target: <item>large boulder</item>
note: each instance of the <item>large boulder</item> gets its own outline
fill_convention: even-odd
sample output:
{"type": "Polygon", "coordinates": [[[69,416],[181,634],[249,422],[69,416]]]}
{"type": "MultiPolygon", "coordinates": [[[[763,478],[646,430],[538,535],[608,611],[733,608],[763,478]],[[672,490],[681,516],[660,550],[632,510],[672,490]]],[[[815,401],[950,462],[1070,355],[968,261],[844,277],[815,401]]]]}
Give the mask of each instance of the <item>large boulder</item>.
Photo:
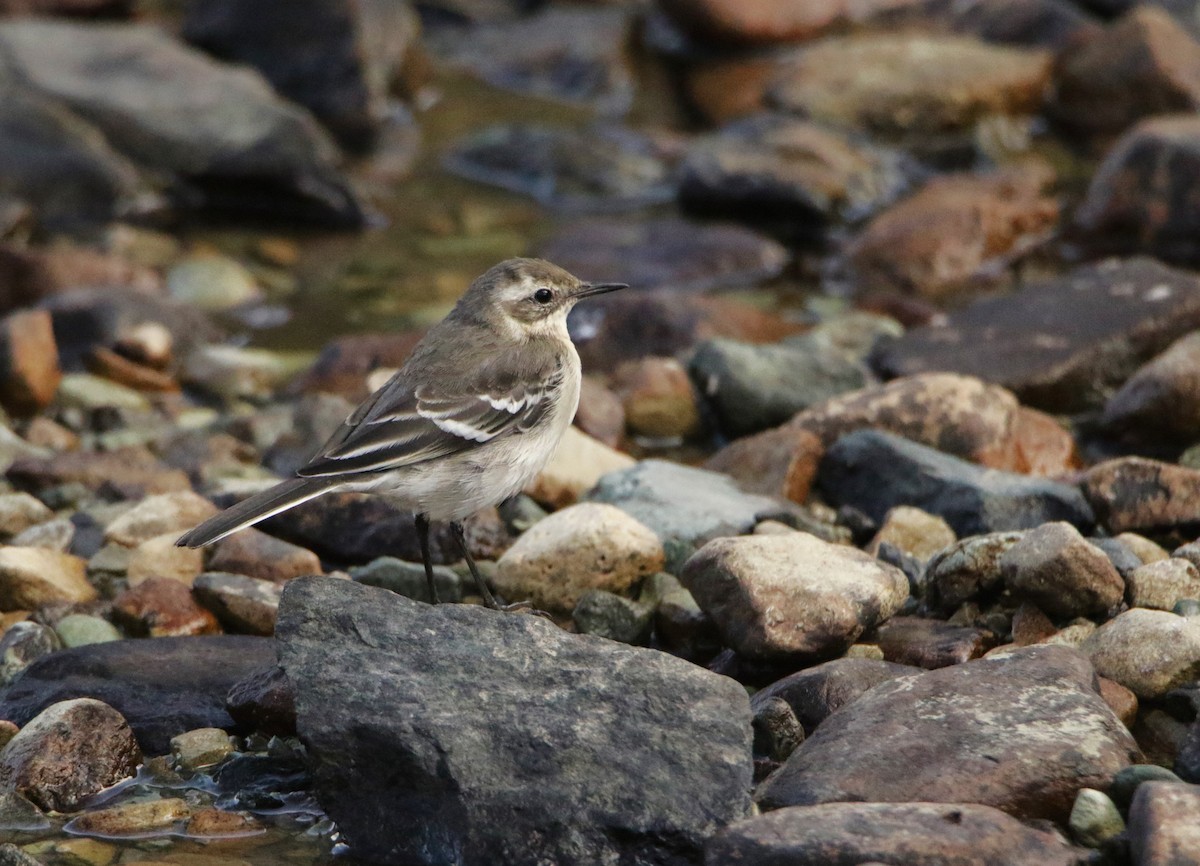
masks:
{"type": "Polygon", "coordinates": [[[316,793],[356,856],[375,862],[493,864],[564,862],[649,864],[694,862],[705,839],[720,827],[745,815],[749,806],[751,728],[748,699],[739,684],[658,651],[631,648],[599,638],[566,634],[544,620],[459,605],[428,606],[375,588],[326,578],[299,578],[285,589],[276,633],[282,668],[296,688],[297,728],[313,759],[316,793]]]}

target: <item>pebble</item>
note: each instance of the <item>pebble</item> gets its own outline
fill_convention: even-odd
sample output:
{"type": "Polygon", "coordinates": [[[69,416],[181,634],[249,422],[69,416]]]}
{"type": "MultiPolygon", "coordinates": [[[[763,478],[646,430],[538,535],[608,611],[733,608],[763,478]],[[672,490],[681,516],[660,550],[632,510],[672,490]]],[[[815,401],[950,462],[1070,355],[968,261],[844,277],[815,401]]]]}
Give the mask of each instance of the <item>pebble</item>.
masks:
{"type": "Polygon", "coordinates": [[[928,562],[924,582],[928,602],[937,609],[947,614],[969,601],[985,598],[999,590],[1003,585],[1002,559],[1005,553],[1021,539],[1022,532],[1004,532],[971,536],[955,543],[937,554],[928,562]]]}
{"type": "Polygon", "coordinates": [[[604,444],[574,427],[569,427],[549,461],[525,492],[538,502],[552,508],[561,508],[575,503],[607,473],[629,468],[636,464],[633,458],[604,444]]]}
{"type": "MultiPolygon", "coordinates": [[[[380,557],[365,565],[349,569],[351,579],[368,585],[380,587],[418,601],[431,602],[428,591],[428,583],[423,564],[406,562],[392,557],[380,557]]],[[[462,579],[458,573],[444,566],[434,566],[434,580],[440,602],[460,602],[464,594],[462,579]]]]}
{"type": "Polygon", "coordinates": [[[176,764],[181,770],[190,772],[215,765],[219,763],[235,751],[229,734],[219,728],[199,728],[178,735],[170,739],[170,750],[176,764]]]}
{"type": "Polygon", "coordinates": [[[841,653],[865,632],[891,617],[908,597],[908,580],[901,571],[853,548],[830,544],[805,533],[725,538],[709,542],[685,564],[681,578],[702,609],[713,619],[726,645],[749,659],[786,661],[817,660],[841,653]]]}
{"type": "Polygon", "coordinates": [[[658,600],[654,610],[654,627],[657,638],[675,654],[688,658],[709,658],[719,650],[719,637],[711,618],[701,610],[693,595],[672,575],[661,573],[647,579],[645,593],[658,600]]]}
{"type": "Polygon", "coordinates": [[[0,684],[6,685],[12,682],[33,662],[62,648],[62,643],[56,632],[48,626],[30,621],[20,621],[9,626],[0,637],[0,684]]]}
{"type": "Polygon", "coordinates": [[[1108,794],[1122,811],[1128,811],[1137,790],[1144,783],[1154,781],[1173,783],[1181,783],[1181,779],[1169,769],[1151,764],[1133,764],[1115,773],[1108,794]]]}
{"type": "Polygon", "coordinates": [[[1110,612],[1122,602],[1126,584],[1105,553],[1084,539],[1076,528],[1065,522],[1053,522],[1030,530],[1003,554],[1000,564],[1006,587],[1016,598],[1029,601],[1051,616],[1062,619],[1110,612]]]}
{"type": "Polygon", "coordinates": [[[18,492],[0,495],[0,536],[6,541],[32,527],[50,520],[54,517],[54,513],[39,500],[28,493],[18,492]]]}
{"type": "Polygon", "coordinates": [[[602,589],[589,589],[582,593],[572,613],[572,619],[580,633],[595,635],[628,644],[642,644],[648,639],[654,619],[654,608],[647,604],[602,589]]]}
{"type": "Polygon", "coordinates": [[[179,374],[181,382],[226,401],[267,398],[279,388],[293,371],[282,357],[272,351],[224,345],[204,345],[186,354],[179,374]]]}
{"type": "Polygon", "coordinates": [[[1081,648],[1090,658],[1098,673],[1130,689],[1142,700],[1159,698],[1174,688],[1200,678],[1200,623],[1163,611],[1134,608],[1120,614],[1100,627],[1082,643],[1081,648]]]}
{"type": "MultiPolygon", "coordinates": [[[[1134,553],[1143,564],[1148,564],[1166,559],[1174,554],[1189,559],[1189,553],[1186,545],[1177,549],[1174,553],[1170,553],[1158,544],[1136,533],[1130,532],[1117,534],[1115,540],[1123,544],[1134,553]]],[[[1197,561],[1192,564],[1200,566],[1200,545],[1196,550],[1197,561]]]]}
{"type": "Polygon", "coordinates": [[[1114,681],[1103,677],[1098,677],[1101,696],[1125,726],[1132,729],[1137,721],[1139,702],[1136,695],[1129,689],[1114,681]]]}
{"type": "Polygon", "coordinates": [[[203,550],[175,546],[180,533],[173,531],[146,539],[131,552],[127,568],[128,584],[132,588],[151,578],[165,577],[189,586],[202,571],[205,554],[203,550]]]}
{"type": "Polygon", "coordinates": [[[28,528],[12,538],[11,544],[16,547],[33,547],[65,553],[70,549],[75,538],[76,526],[69,518],[64,517],[47,521],[28,528]]]}
{"type": "Polygon", "coordinates": [[[1200,571],[1190,560],[1176,557],[1143,565],[1131,572],[1127,579],[1129,601],[1132,606],[1170,611],[1180,602],[1189,599],[1200,600],[1200,571]]]}
{"type": "Polygon", "coordinates": [[[1072,835],[1079,844],[1089,848],[1099,848],[1125,830],[1125,823],[1113,801],[1104,793],[1093,788],[1082,788],[1078,792],[1068,820],[1068,825],[1072,835]]]}
{"type": "Polygon", "coordinates": [[[253,528],[248,528],[223,539],[214,546],[207,564],[208,571],[232,573],[277,583],[284,583],[298,576],[324,573],[319,557],[311,551],[253,528]]]}
{"type": "Polygon", "coordinates": [[[0,611],[31,610],[52,602],[88,602],[97,598],[97,590],[87,581],[85,560],[70,554],[40,548],[0,546],[0,611]]]}
{"type": "Polygon", "coordinates": [[[166,275],[166,287],[169,295],[177,301],[208,311],[218,311],[248,304],[261,299],[261,293],[251,273],[242,265],[236,261],[220,254],[206,252],[192,255],[175,264],[166,275]]]}
{"type": "Polygon", "coordinates": [[[612,387],[621,400],[626,424],[631,433],[653,439],[680,440],[694,435],[701,429],[701,421],[697,400],[685,368],[674,358],[649,357],[621,364],[611,377],[612,387]]]}
{"type": "Polygon", "coordinates": [[[1200,379],[1195,372],[1200,365],[1200,334],[1192,333],[1177,339],[1164,351],[1139,368],[1105,403],[1101,425],[1117,437],[1135,444],[1166,445],[1191,444],[1200,425],[1200,379]]]}
{"type": "Polygon", "coordinates": [[[75,833],[106,838],[134,837],[171,828],[188,818],[191,810],[183,798],[165,798],[156,800],[129,803],[83,813],[72,820],[66,829],[75,833]]]}
{"type": "Polygon", "coordinates": [[[906,616],[897,616],[879,626],[876,638],[884,659],[890,662],[928,669],[934,669],[962,663],[981,657],[995,644],[995,636],[986,630],[972,627],[952,625],[935,620],[906,616]]]}
{"type": "Polygon", "coordinates": [[[64,647],[76,647],[121,640],[123,635],[108,621],[97,616],[82,614],[71,614],[59,620],[55,625],[54,629],[64,647]]]}
{"type": "Polygon", "coordinates": [[[151,538],[169,533],[182,533],[217,513],[217,509],[209,500],[190,491],[178,491],[148,497],[111,521],[105,529],[105,541],[132,547],[136,547],[151,538]]]}
{"type": "Polygon", "coordinates": [[[221,631],[215,615],[198,603],[191,589],[187,584],[169,577],[151,577],[118,594],[113,603],[113,617],[133,636],[159,637],[215,634],[221,631]]]}
{"type": "Polygon", "coordinates": [[[85,373],[69,373],[63,376],[58,388],[56,397],[58,404],[67,409],[78,409],[90,412],[103,409],[114,409],[138,412],[150,409],[149,400],[137,390],[105,378],[85,373]]]}
{"type": "Polygon", "coordinates": [[[117,710],[102,702],[88,697],[53,703],[21,728],[0,753],[0,787],[23,795],[42,809],[66,812],[76,811],[86,798],[134,774],[142,759],[142,753],[127,722],[117,710]]]}
{"type": "Polygon", "coordinates": [[[192,591],[198,601],[214,613],[226,630],[232,633],[250,634],[268,636],[273,634],[282,587],[272,582],[244,576],[210,571],[199,575],[193,584],[192,591]]]}
{"type": "Polygon", "coordinates": [[[0,404],[7,410],[19,415],[31,415],[49,405],[56,395],[62,376],[51,316],[46,310],[28,309],[14,312],[0,320],[0,404]]]}
{"type": "Polygon", "coordinates": [[[527,530],[499,560],[493,582],[496,590],[507,599],[521,601],[528,599],[538,609],[568,613],[575,608],[584,592],[590,589],[601,589],[617,593],[627,592],[648,575],[663,570],[663,543],[653,531],[619,508],[606,504],[589,502],[575,505],[553,513],[527,530]]]}
{"type": "Polygon", "coordinates": [[[868,553],[877,554],[882,544],[890,544],[922,563],[929,561],[935,554],[955,543],[957,539],[953,531],[943,519],[910,506],[897,506],[887,513],[879,530],[865,548],[868,553]]]}
{"type": "Polygon", "coordinates": [[[1170,866],[1177,863],[1187,863],[1200,848],[1200,786],[1158,781],[1148,781],[1138,787],[1129,810],[1128,831],[1132,860],[1140,866],[1170,866]]]}
{"type": "Polygon", "coordinates": [[[788,425],[735,439],[712,456],[702,465],[706,469],[731,476],[742,490],[751,493],[782,497],[797,502],[804,502],[808,497],[824,448],[819,438],[809,431],[788,425]]]}

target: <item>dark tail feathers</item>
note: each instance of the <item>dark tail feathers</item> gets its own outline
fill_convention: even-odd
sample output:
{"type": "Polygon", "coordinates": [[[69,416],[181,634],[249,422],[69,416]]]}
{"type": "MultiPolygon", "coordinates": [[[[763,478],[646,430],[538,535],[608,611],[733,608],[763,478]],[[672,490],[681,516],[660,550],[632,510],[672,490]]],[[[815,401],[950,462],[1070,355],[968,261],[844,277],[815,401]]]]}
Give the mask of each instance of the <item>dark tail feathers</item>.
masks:
{"type": "Polygon", "coordinates": [[[178,546],[193,548],[204,546],[217,541],[232,533],[321,495],[336,486],[337,482],[324,478],[297,478],[287,480],[267,490],[252,496],[205,521],[176,540],[178,546]]]}

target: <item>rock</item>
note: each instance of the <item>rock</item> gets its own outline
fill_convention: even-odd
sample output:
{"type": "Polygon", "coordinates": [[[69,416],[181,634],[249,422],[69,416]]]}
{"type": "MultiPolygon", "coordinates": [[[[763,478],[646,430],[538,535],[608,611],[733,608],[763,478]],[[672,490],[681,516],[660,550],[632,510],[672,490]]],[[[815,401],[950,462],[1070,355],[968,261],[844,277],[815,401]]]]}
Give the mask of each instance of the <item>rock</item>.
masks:
{"type": "Polygon", "coordinates": [[[142,759],[142,753],[127,722],[117,710],[98,700],[82,698],[53,703],[24,725],[21,730],[0,752],[0,787],[24,796],[44,810],[75,812],[86,798],[134,774],[142,759]]]}
{"type": "Polygon", "coordinates": [[[14,486],[27,491],[40,491],[53,486],[75,483],[81,484],[89,490],[110,492],[126,499],[140,499],[146,495],[191,489],[186,473],[167,466],[143,449],[134,447],[107,452],[67,452],[50,457],[20,456],[14,461],[7,474],[9,480],[14,486]]]}
{"type": "Polygon", "coordinates": [[[856,700],[873,687],[898,677],[921,673],[916,668],[875,659],[855,658],[841,658],[799,671],[760,689],[752,698],[752,707],[759,707],[763,702],[777,697],[788,703],[807,734],[811,734],[822,722],[836,711],[856,700]]]}
{"type": "Polygon", "coordinates": [[[615,505],[654,531],[662,542],[666,556],[666,570],[675,574],[692,553],[711,539],[747,533],[762,519],[777,516],[787,509],[774,499],[744,493],[726,476],[660,460],[646,460],[626,469],[605,474],[587,496],[588,501],[615,505]]]}
{"type": "Polygon", "coordinates": [[[901,571],[853,548],[830,544],[805,533],[715,539],[689,559],[682,572],[682,582],[692,592],[700,606],[714,621],[725,644],[746,658],[768,661],[811,661],[838,655],[856,641],[861,634],[891,617],[908,597],[908,580],[901,571]]]}
{"type": "Polygon", "coordinates": [[[172,266],[166,277],[166,287],[169,294],[175,300],[209,311],[222,311],[261,301],[262,293],[250,271],[236,260],[214,252],[202,252],[187,257],[172,266]]]}
{"type": "Polygon", "coordinates": [[[654,629],[658,640],[675,654],[690,659],[709,659],[720,650],[719,637],[712,621],[701,609],[690,592],[672,575],[662,573],[651,577],[644,592],[657,600],[654,612],[654,629]]]}
{"type": "Polygon", "coordinates": [[[275,393],[292,372],[278,354],[268,350],[252,349],[227,345],[209,345],[199,347],[187,354],[180,372],[180,381],[208,394],[230,402],[240,399],[264,399],[275,393]]]}
{"type": "Polygon", "coordinates": [[[1143,565],[1133,571],[1127,578],[1129,599],[1132,606],[1170,611],[1183,599],[1200,599],[1200,572],[1190,561],[1180,558],[1172,558],[1143,565]]]}
{"type": "Polygon", "coordinates": [[[966,866],[1019,866],[1030,863],[1064,866],[1078,862],[1075,851],[1055,833],[1030,827],[998,810],[984,805],[925,803],[827,803],[822,805],[787,808],[743,821],[717,833],[705,847],[705,863],[712,866],[728,863],[781,864],[796,866],[842,863],[902,862],[914,866],[940,866],[951,863],[966,866]]]}
{"type": "Polygon", "coordinates": [[[1014,463],[1009,468],[1020,473],[1045,477],[1059,477],[1069,475],[1079,470],[1083,464],[1073,434],[1062,423],[1048,414],[1026,407],[1019,407],[1014,428],[1014,463]]]}
{"type": "Polygon", "coordinates": [[[156,536],[174,532],[181,533],[217,513],[215,506],[208,500],[191,491],[180,491],[150,496],[112,521],[105,529],[105,541],[135,547],[156,536]]]}
{"type": "Polygon", "coordinates": [[[1130,808],[1129,819],[1129,838],[1133,861],[1141,866],[1162,866],[1183,865],[1193,861],[1200,842],[1200,786],[1151,781],[1138,787],[1130,808]]]}
{"type": "Polygon", "coordinates": [[[1082,643],[1081,648],[1091,659],[1098,673],[1130,689],[1141,699],[1154,699],[1181,685],[1200,678],[1200,623],[1168,612],[1134,608],[1123,613],[1101,626],[1082,643]]]}
{"type": "Polygon", "coordinates": [[[1103,405],[1108,396],[1140,366],[1180,336],[1200,327],[1200,279],[1145,258],[1124,260],[1109,260],[1079,267],[1064,276],[1036,282],[1012,294],[982,299],[946,316],[944,324],[916,328],[875,353],[872,364],[886,379],[929,371],[948,371],[974,376],[1010,388],[1022,402],[1059,414],[1103,405]]]}
{"type": "Polygon", "coordinates": [[[577,212],[636,208],[666,202],[673,196],[670,171],[651,140],[624,128],[610,127],[576,130],[539,125],[503,125],[488,127],[455,144],[444,159],[447,169],[465,178],[529,196],[544,206],[577,212]]]}
{"type": "Polygon", "coordinates": [[[621,399],[606,385],[601,377],[585,374],[582,380],[580,399],[574,424],[581,430],[610,448],[619,448],[625,436],[625,422],[624,409],[621,399]]]}
{"type": "MultiPolygon", "coordinates": [[[[1084,40],[1098,28],[1094,20],[1083,10],[1073,3],[1062,0],[982,0],[968,5],[952,7],[952,28],[957,32],[975,35],[987,42],[1047,48],[1056,50],[1066,48],[1084,40]]],[[[933,3],[933,12],[941,11],[941,4],[933,3]]]]}
{"type": "Polygon", "coordinates": [[[1200,377],[1196,372],[1200,363],[1200,334],[1189,334],[1176,341],[1162,353],[1137,370],[1105,404],[1101,423],[1108,430],[1128,440],[1152,444],[1174,443],[1181,444],[1192,441],[1200,421],[1200,377]]]}
{"type": "MultiPolygon", "coordinates": [[[[399,369],[425,332],[419,331],[404,331],[397,333],[365,333],[333,339],[324,345],[311,366],[292,381],[288,390],[294,394],[323,394],[338,395],[357,402],[366,398],[371,393],[367,386],[367,379],[376,369],[399,369]]],[[[355,408],[352,402],[343,417],[355,408]]]]}
{"type": "Polygon", "coordinates": [[[273,664],[259,671],[251,673],[231,688],[227,697],[227,711],[241,729],[271,735],[296,736],[296,720],[294,698],[294,690],[281,669],[273,664]]]}
{"type": "Polygon", "coordinates": [[[879,685],[837,714],[838,724],[821,726],[796,750],[786,764],[759,789],[756,797],[764,809],[868,798],[878,802],[974,802],[991,805],[1017,817],[1065,820],[1079,787],[1105,788],[1113,773],[1139,757],[1137,745],[1095,690],[1095,673],[1084,655],[1061,647],[1031,647],[879,685]],[[891,768],[887,774],[878,773],[880,765],[891,768]]]}
{"type": "Polygon", "coordinates": [[[654,609],[648,605],[602,589],[588,589],[582,593],[571,615],[579,633],[594,635],[623,643],[636,644],[645,642],[650,633],[654,618],[654,609]]]}
{"type": "Polygon", "coordinates": [[[1031,528],[1057,519],[1088,529],[1094,521],[1091,509],[1076,486],[983,468],[882,431],[862,430],[842,436],[825,454],[818,475],[818,485],[831,505],[854,507],[876,521],[882,521],[890,509],[899,505],[911,505],[943,518],[960,537],[993,532],[1031,528]]]}
{"type": "Polygon", "coordinates": [[[701,428],[701,419],[693,387],[684,367],[675,358],[644,358],[623,364],[616,370],[612,378],[613,387],[623,402],[622,412],[631,433],[657,439],[682,439],[696,434],[701,428]]]}
{"type": "Polygon", "coordinates": [[[469,70],[493,86],[550,99],[582,104],[609,118],[625,115],[633,101],[633,80],[625,55],[630,19],[625,9],[600,7],[546,8],[516,19],[481,24],[471,28],[467,39],[452,29],[441,39],[435,30],[434,46],[451,64],[469,70]]]}
{"type": "Polygon", "coordinates": [[[30,415],[47,406],[55,396],[62,377],[50,314],[43,310],[25,310],[13,313],[0,320],[0,403],[7,411],[20,415],[30,415]]]}
{"type": "Polygon", "coordinates": [[[53,519],[54,513],[39,500],[27,493],[0,494],[0,537],[7,541],[28,529],[53,519]]]}
{"type": "Polygon", "coordinates": [[[262,580],[281,583],[302,575],[324,573],[319,557],[311,551],[266,534],[256,529],[250,528],[234,534],[216,544],[208,562],[208,570],[244,575],[262,580]]]}
{"type": "Polygon", "coordinates": [[[812,407],[797,416],[791,424],[815,433],[828,448],[844,435],[863,428],[876,428],[992,468],[1014,469],[1013,438],[1019,412],[1017,401],[1011,393],[973,377],[927,372],[838,396],[812,407]]]}
{"type": "Polygon", "coordinates": [[[1101,463],[1091,468],[1083,478],[1082,487],[1100,522],[1113,534],[1130,531],[1148,534],[1176,534],[1191,538],[1200,533],[1200,471],[1137,457],[1121,457],[1101,463]]]}
{"type": "Polygon", "coordinates": [[[644,220],[593,218],[571,222],[537,246],[537,254],[595,282],[620,280],[635,290],[670,289],[691,292],[704,292],[753,286],[779,276],[791,257],[784,246],[750,229],[727,223],[699,223],[675,217],[644,220]]]}
{"type": "Polygon", "coordinates": [[[608,473],[633,467],[636,461],[631,457],[604,444],[572,426],[566,430],[554,454],[526,491],[536,501],[553,508],[561,508],[575,503],[608,473]]]}
{"type": "Polygon", "coordinates": [[[61,379],[57,393],[57,403],[67,409],[91,413],[102,410],[135,413],[143,413],[150,409],[149,399],[137,390],[110,379],[88,373],[68,373],[61,379]]]}
{"type": "Polygon", "coordinates": [[[1187,196],[1194,187],[1194,171],[1200,156],[1200,120],[1188,113],[1147,118],[1138,123],[1116,141],[1093,176],[1084,199],[1074,215],[1074,232],[1092,254],[1120,254],[1143,253],[1171,262],[1190,264],[1200,261],[1200,249],[1193,238],[1199,219],[1187,196]]]}
{"type": "MultiPolygon", "coordinates": [[[[367,565],[351,568],[348,573],[353,580],[367,585],[379,587],[418,601],[431,602],[428,591],[428,584],[423,564],[406,562],[395,558],[385,556],[372,561],[367,565]]],[[[462,579],[458,573],[443,566],[434,566],[434,579],[440,602],[460,602],[464,595],[462,579]]]]}
{"type": "Polygon", "coordinates": [[[753,705],[754,752],[756,757],[764,757],[774,764],[785,760],[804,738],[805,734],[790,706],[782,698],[772,697],[753,705]]]}
{"type": "Polygon", "coordinates": [[[1149,781],[1158,781],[1176,783],[1183,781],[1168,769],[1150,764],[1134,764],[1120,770],[1114,777],[1109,795],[1123,812],[1128,811],[1138,787],[1149,781]]]}
{"type": "Polygon", "coordinates": [[[0,547],[0,611],[31,610],[53,602],[86,602],[97,598],[97,590],[86,580],[86,561],[73,555],[40,548],[0,547]]]}
{"type": "Polygon", "coordinates": [[[183,798],[164,798],[148,801],[127,803],[84,813],[70,822],[70,832],[107,838],[140,837],[150,834],[160,834],[187,818],[191,810],[183,798]]]}
{"type": "MultiPolygon", "coordinates": [[[[1192,552],[1187,545],[1179,548],[1173,553],[1169,553],[1158,544],[1136,533],[1130,532],[1117,534],[1115,539],[1131,551],[1144,565],[1164,560],[1171,556],[1179,556],[1189,560],[1200,567],[1200,561],[1192,559],[1192,552]]],[[[1196,551],[1196,555],[1200,557],[1200,547],[1196,551]]]]}
{"type": "MultiPolygon", "coordinates": [[[[1014,612],[1011,623],[1012,643],[1017,646],[1027,646],[1044,642],[1056,634],[1058,630],[1052,621],[1037,607],[1024,601],[1014,612]]],[[[998,559],[991,563],[997,575],[999,570],[999,563],[998,559]]]]}
{"type": "Polygon", "coordinates": [[[863,366],[837,352],[820,352],[802,342],[789,340],[777,345],[758,345],[725,339],[714,339],[700,344],[689,364],[689,370],[698,390],[712,406],[723,430],[732,437],[754,433],[783,423],[802,410],[863,386],[867,380],[863,366]]]}
{"type": "Polygon", "coordinates": [[[104,701],[122,714],[130,724],[145,754],[166,754],[171,736],[196,728],[211,727],[239,730],[225,710],[225,698],[232,686],[250,674],[275,663],[274,646],[268,639],[245,636],[217,636],[213,637],[166,637],[148,641],[120,641],[60,651],[32,663],[19,680],[0,693],[0,717],[23,725],[52,703],[86,696],[104,701]]]}
{"type": "Polygon", "coordinates": [[[60,518],[26,529],[11,540],[12,545],[18,547],[35,547],[60,552],[68,552],[71,548],[75,537],[76,529],[75,525],[70,519],[60,518]]]}
{"type": "Polygon", "coordinates": [[[770,90],[770,100],[779,107],[826,124],[885,135],[911,134],[917,137],[969,131],[978,120],[991,115],[1023,116],[1037,113],[1050,75],[1050,57],[1046,52],[988,45],[972,38],[957,36],[934,36],[918,33],[894,33],[823,40],[799,54],[770,90]]]}
{"type": "Polygon", "coordinates": [[[219,728],[203,728],[185,732],[170,739],[171,753],[178,767],[185,771],[193,771],[219,763],[234,752],[233,746],[229,734],[219,728]]]}
{"type": "Polygon", "coordinates": [[[493,583],[496,590],[507,599],[521,601],[528,599],[539,609],[566,613],[573,610],[584,592],[591,589],[602,589],[617,593],[627,592],[645,577],[663,569],[663,543],[653,531],[619,508],[606,504],[589,502],[568,507],[545,518],[526,531],[499,560],[493,583]]]}
{"type": "Polygon", "coordinates": [[[1057,200],[1045,192],[1054,179],[1052,172],[1040,166],[1017,166],[985,174],[964,174],[939,177],[872,219],[849,247],[847,254],[856,293],[898,293],[943,302],[973,288],[985,287],[998,281],[1013,263],[1045,241],[1055,232],[1059,211],[1057,200]]]}
{"type": "Polygon", "coordinates": [[[1104,552],[1084,539],[1075,527],[1063,522],[1046,523],[1029,531],[1002,555],[1000,566],[1007,588],[1017,598],[1031,602],[1051,616],[1065,619],[1112,611],[1122,602],[1125,590],[1123,579],[1104,552]]]}
{"type": "Polygon", "coordinates": [[[913,170],[897,152],[870,146],[808,121],[777,114],[762,114],[732,123],[691,143],[681,167],[680,201],[691,212],[749,221],[810,241],[820,239],[830,226],[860,221],[898,198],[908,187],[913,170]]]}
{"type": "Polygon", "coordinates": [[[148,579],[162,577],[169,578],[190,586],[203,570],[204,550],[177,547],[175,543],[179,535],[176,530],[150,538],[138,545],[130,555],[127,576],[130,587],[135,587],[148,579]]]}
{"type": "Polygon", "coordinates": [[[335,167],[336,151],[309,115],[280,100],[257,73],[217,64],[149,25],[113,24],[102,28],[25,18],[0,25],[0,41],[11,71],[34,93],[55,99],[101,132],[116,149],[148,170],[161,172],[192,193],[208,208],[262,214],[336,227],[355,227],[363,224],[363,213],[348,184],[335,167]],[[218,103],[221,111],[207,110],[218,103]]]}
{"type": "Polygon", "coordinates": [[[833,2],[774,2],[770,0],[751,0],[747,2],[724,2],[720,0],[666,0],[660,5],[675,24],[697,39],[736,45],[753,45],[803,41],[858,25],[920,4],[909,0],[878,2],[874,0],[853,5],[837,0],[833,2]]]}
{"type": "Polygon", "coordinates": [[[285,15],[282,6],[265,9],[244,0],[208,0],[188,6],[182,34],[188,42],[223,60],[250,65],[259,71],[282,96],[307,108],[348,148],[361,152],[374,144],[387,117],[391,87],[406,66],[412,66],[418,53],[419,19],[409,4],[376,2],[350,3],[337,0],[311,0],[303,6],[292,6],[285,15]]]}
{"type": "Polygon", "coordinates": [[[923,563],[928,561],[941,550],[954,544],[957,540],[953,531],[943,519],[909,506],[898,506],[888,512],[880,528],[865,549],[870,554],[877,555],[882,545],[888,544],[923,563]]]}
{"type": "Polygon", "coordinates": [[[64,647],[69,648],[121,640],[122,636],[111,623],[99,617],[83,614],[71,614],[59,620],[55,625],[54,629],[64,647]]]}
{"type": "Polygon", "coordinates": [[[1072,835],[1080,845],[1090,848],[1099,848],[1125,830],[1125,823],[1112,800],[1104,793],[1092,788],[1082,788],[1077,794],[1069,818],[1068,824],[1072,835]]]}
{"type": "Polygon", "coordinates": [[[26,621],[13,623],[0,637],[0,684],[6,685],[12,682],[33,662],[61,648],[62,644],[55,631],[40,623],[26,621]]]}
{"type": "Polygon", "coordinates": [[[672,858],[697,859],[701,844],[715,829],[747,813],[750,778],[750,713],[744,690],[735,683],[663,653],[565,633],[538,618],[503,616],[471,606],[428,606],[352,582],[301,578],[285,589],[277,632],[281,665],[297,689],[298,728],[314,764],[316,794],[357,857],[435,863],[452,856],[467,864],[572,859],[650,864],[672,858]],[[490,694],[486,706],[463,696],[476,693],[480,672],[486,669],[490,694]],[[635,810],[624,795],[633,783],[640,792],[635,810]],[[550,693],[562,696],[551,706],[543,700],[550,693]],[[530,699],[543,708],[529,714],[530,699]],[[351,763],[356,782],[347,785],[351,763]]]}
{"type": "Polygon", "coordinates": [[[188,584],[169,577],[150,577],[117,596],[113,603],[113,616],[131,635],[152,637],[191,636],[220,633],[220,627],[214,615],[197,603],[188,584]]]}
{"type": "Polygon", "coordinates": [[[1120,684],[1106,678],[1100,677],[1099,680],[1101,696],[1125,726],[1132,729],[1137,719],[1139,704],[1137,697],[1133,692],[1120,684]]]}
{"type": "Polygon", "coordinates": [[[1067,48],[1056,60],[1050,108],[1056,120],[1087,134],[1118,134],[1147,115],[1194,111],[1200,108],[1200,46],[1166,11],[1142,4],[1102,31],[1067,48]]]}
{"type": "Polygon", "coordinates": [[[989,632],[978,628],[952,625],[935,620],[904,616],[895,617],[881,625],[877,634],[878,644],[888,662],[928,669],[934,669],[963,663],[980,657],[996,643],[995,636],[989,632]]]}
{"type": "Polygon", "coordinates": [[[197,577],[193,587],[193,593],[202,604],[214,613],[228,632],[269,636],[273,634],[281,589],[279,585],[266,581],[240,575],[214,572],[209,571],[197,577]]]}
{"type": "Polygon", "coordinates": [[[770,496],[781,496],[796,502],[804,502],[808,497],[823,451],[823,445],[816,435],[802,428],[786,425],[734,440],[708,459],[703,465],[705,469],[731,476],[743,491],[770,496]]]}
{"type": "Polygon", "coordinates": [[[224,811],[214,808],[207,808],[193,813],[187,822],[187,835],[194,837],[210,837],[225,839],[259,835],[266,832],[262,824],[251,815],[224,811]]]}
{"type": "Polygon", "coordinates": [[[1160,709],[1146,707],[1140,714],[1131,731],[1144,752],[1146,762],[1166,766],[1171,766],[1183,771],[1185,768],[1179,766],[1179,761],[1187,743],[1189,734],[1189,726],[1160,709]]]}

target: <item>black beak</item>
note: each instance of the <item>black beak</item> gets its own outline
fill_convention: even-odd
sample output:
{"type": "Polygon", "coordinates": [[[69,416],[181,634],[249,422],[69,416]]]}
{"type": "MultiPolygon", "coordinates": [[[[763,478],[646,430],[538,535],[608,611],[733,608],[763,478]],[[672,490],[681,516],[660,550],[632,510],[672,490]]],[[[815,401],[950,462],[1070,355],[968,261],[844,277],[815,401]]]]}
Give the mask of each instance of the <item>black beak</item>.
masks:
{"type": "Polygon", "coordinates": [[[576,298],[584,298],[629,288],[627,284],[617,283],[583,283],[575,293],[576,298]]]}

